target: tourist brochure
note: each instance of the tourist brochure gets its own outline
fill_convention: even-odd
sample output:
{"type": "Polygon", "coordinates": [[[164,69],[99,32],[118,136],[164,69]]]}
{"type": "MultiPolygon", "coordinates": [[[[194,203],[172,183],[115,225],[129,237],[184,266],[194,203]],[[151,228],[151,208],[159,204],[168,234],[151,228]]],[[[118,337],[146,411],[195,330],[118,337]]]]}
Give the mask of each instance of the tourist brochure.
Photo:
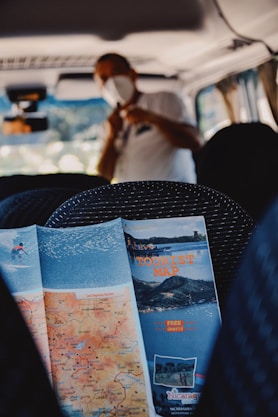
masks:
{"type": "Polygon", "coordinates": [[[37,344],[65,417],[126,416],[154,417],[191,416],[198,402],[213,342],[220,325],[220,315],[204,219],[198,216],[182,218],[147,220],[132,220],[118,219],[95,225],[55,229],[34,225],[16,229],[0,229],[0,264],[4,279],[17,302],[37,344]]]}
{"type": "Polygon", "coordinates": [[[123,220],[123,226],[143,336],[151,381],[154,406],[157,414],[167,417],[192,415],[199,400],[212,347],[221,323],[220,313],[205,223],[203,216],[168,219],[142,220],[135,221],[123,220]]]}

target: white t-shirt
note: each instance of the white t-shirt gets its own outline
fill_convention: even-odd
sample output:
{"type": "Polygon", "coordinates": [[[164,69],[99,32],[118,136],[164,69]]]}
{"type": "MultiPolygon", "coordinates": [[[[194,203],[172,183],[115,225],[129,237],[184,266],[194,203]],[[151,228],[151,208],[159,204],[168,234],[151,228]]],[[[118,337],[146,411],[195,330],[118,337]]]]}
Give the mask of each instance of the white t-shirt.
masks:
{"type": "MultiPolygon", "coordinates": [[[[174,147],[161,133],[154,125],[130,125],[124,124],[123,133],[116,141],[116,146],[120,154],[117,161],[115,173],[115,179],[119,182],[128,181],[151,180],[160,180],[179,181],[192,183],[196,183],[196,177],[195,166],[191,150],[183,148],[174,147]]],[[[194,124],[187,113],[183,102],[179,96],[171,92],[159,92],[155,93],[145,93],[140,96],[136,104],[140,108],[151,111],[174,121],[194,124]]]]}

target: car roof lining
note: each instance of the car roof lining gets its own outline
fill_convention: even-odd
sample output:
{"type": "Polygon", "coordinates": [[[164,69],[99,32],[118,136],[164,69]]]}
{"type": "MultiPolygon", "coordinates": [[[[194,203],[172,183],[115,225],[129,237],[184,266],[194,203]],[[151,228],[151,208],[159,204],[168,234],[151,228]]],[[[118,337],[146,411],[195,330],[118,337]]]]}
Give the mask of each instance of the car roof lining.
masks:
{"type": "Polygon", "coordinates": [[[176,75],[191,89],[195,90],[212,81],[218,81],[227,74],[246,69],[271,59],[271,50],[278,52],[278,36],[277,25],[278,13],[277,0],[174,0],[161,0],[160,2],[120,0],[116,2],[109,0],[94,3],[90,0],[49,0],[45,3],[34,0],[1,1],[0,8],[1,21],[0,30],[0,90],[6,82],[13,82],[20,70],[20,77],[27,80],[36,72],[36,81],[53,84],[54,76],[63,69],[82,70],[93,69],[97,57],[106,52],[117,52],[128,57],[133,67],[140,73],[176,75]]]}
{"type": "Polygon", "coordinates": [[[1,18],[0,35],[5,36],[10,36],[15,34],[26,35],[85,33],[95,34],[104,39],[115,40],[123,38],[127,33],[142,32],[158,30],[190,30],[199,29],[203,23],[204,13],[199,0],[176,0],[173,6],[173,0],[160,0],[159,4],[145,0],[138,2],[127,0],[117,0],[116,7],[111,7],[111,0],[103,0],[94,5],[91,0],[67,1],[48,0],[47,2],[14,0],[10,2],[5,2],[1,9],[1,18]],[[105,18],[105,26],[103,23],[105,18]]]}

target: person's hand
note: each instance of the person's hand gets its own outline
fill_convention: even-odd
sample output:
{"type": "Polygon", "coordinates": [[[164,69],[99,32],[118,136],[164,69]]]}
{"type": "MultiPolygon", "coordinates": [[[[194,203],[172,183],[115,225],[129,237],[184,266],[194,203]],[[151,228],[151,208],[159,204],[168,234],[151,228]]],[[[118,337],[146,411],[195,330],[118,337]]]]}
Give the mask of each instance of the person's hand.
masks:
{"type": "Polygon", "coordinates": [[[120,115],[120,111],[117,107],[117,109],[115,109],[107,119],[109,131],[109,136],[115,138],[122,129],[123,127],[123,120],[121,116],[120,115]]]}
{"type": "MultiPolygon", "coordinates": [[[[127,119],[128,123],[133,124],[137,124],[150,122],[150,112],[138,107],[132,106],[124,110],[126,119],[127,119]]],[[[123,112],[122,110],[121,114],[123,112]]]]}

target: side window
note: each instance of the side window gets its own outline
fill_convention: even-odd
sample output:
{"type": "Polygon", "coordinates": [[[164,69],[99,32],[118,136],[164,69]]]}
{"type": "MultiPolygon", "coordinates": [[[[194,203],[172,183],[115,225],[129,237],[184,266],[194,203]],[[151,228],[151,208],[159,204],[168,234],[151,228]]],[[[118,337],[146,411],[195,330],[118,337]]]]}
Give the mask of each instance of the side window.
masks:
{"type": "Polygon", "coordinates": [[[196,99],[196,109],[197,121],[201,134],[205,141],[209,140],[217,130],[218,132],[221,128],[230,124],[229,116],[223,100],[223,98],[220,92],[214,84],[208,87],[203,89],[197,94],[196,99]]]}
{"type": "Polygon", "coordinates": [[[260,121],[271,126],[275,130],[277,130],[277,126],[273,116],[261,78],[257,69],[251,69],[229,77],[216,84],[211,85],[199,91],[196,97],[196,112],[198,125],[201,133],[205,141],[209,140],[216,131],[232,123],[243,122],[260,121]]]}

